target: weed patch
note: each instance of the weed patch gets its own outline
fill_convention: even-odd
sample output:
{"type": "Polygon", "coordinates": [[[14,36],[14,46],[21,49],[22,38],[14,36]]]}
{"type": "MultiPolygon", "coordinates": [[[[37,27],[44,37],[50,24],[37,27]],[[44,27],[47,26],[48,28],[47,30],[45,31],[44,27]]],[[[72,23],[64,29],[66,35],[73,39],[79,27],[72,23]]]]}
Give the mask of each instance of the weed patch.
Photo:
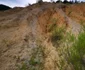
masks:
{"type": "MultiPolygon", "coordinates": [[[[71,65],[71,68],[73,68],[74,70],[85,70],[85,61],[84,60],[85,59],[84,56],[85,56],[85,33],[84,32],[79,34],[78,38],[76,38],[72,35],[67,36],[67,40],[68,40],[67,45],[65,46],[66,48],[64,48],[65,50],[63,51],[63,49],[62,49],[63,52],[62,52],[62,55],[63,55],[65,62],[67,61],[68,64],[71,65]],[[67,47],[66,46],[67,46],[67,47]]],[[[63,69],[62,70],[63,70],[63,69]]]]}
{"type": "Polygon", "coordinates": [[[69,60],[72,64],[75,70],[85,70],[85,65],[83,59],[84,54],[85,56],[85,33],[81,33],[78,37],[78,38],[74,43],[70,49],[69,52],[69,60]]]}
{"type": "Polygon", "coordinates": [[[32,56],[29,62],[29,70],[43,70],[44,58],[44,52],[42,46],[41,45],[35,49],[34,48],[34,53],[33,51],[32,56]]]}
{"type": "Polygon", "coordinates": [[[17,67],[20,69],[18,70],[43,70],[44,66],[44,60],[45,56],[44,58],[44,53],[43,49],[41,45],[37,46],[37,47],[33,49],[33,51],[32,55],[30,59],[27,63],[23,63],[21,67],[17,67]]]}
{"type": "Polygon", "coordinates": [[[53,24],[49,24],[48,29],[48,30],[51,34],[50,37],[51,41],[53,44],[53,46],[59,46],[59,44],[60,44],[62,39],[63,39],[65,31],[65,26],[59,27],[54,21],[53,24]]]}

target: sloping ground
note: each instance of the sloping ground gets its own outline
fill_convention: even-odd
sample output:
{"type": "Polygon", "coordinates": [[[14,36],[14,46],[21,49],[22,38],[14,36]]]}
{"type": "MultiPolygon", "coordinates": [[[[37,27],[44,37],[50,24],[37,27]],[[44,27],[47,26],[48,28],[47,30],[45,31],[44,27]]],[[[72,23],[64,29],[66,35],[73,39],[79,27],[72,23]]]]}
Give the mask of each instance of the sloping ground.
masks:
{"type": "MultiPolygon", "coordinates": [[[[59,56],[57,50],[56,52],[56,48],[53,45],[50,40],[50,34],[47,27],[48,27],[49,24],[53,24],[55,20],[55,22],[56,24],[61,27],[61,26],[65,25],[66,30],[68,31],[72,30],[73,34],[78,34],[81,29],[81,25],[76,21],[73,20],[73,18],[69,17],[63,9],[62,7],[64,6],[64,5],[48,3],[43,3],[42,5],[36,4],[27,7],[22,9],[17,9],[19,8],[12,9],[15,11],[10,10],[6,12],[2,12],[0,14],[0,70],[16,70],[20,69],[23,64],[26,64],[28,69],[25,70],[33,70],[31,69],[30,68],[30,64],[29,62],[33,55],[34,49],[35,49],[40,45],[42,45],[38,48],[44,48],[43,52],[44,54],[43,62],[43,67],[42,69],[38,69],[34,68],[37,70],[59,70],[58,65],[59,56]],[[11,13],[11,14],[9,13],[10,11],[11,13]],[[1,14],[3,13],[3,15],[1,14]]],[[[70,7],[74,8],[75,4],[73,7],[73,5],[70,7]]],[[[33,64],[33,60],[32,59],[31,64],[33,64]]],[[[37,67],[39,65],[37,65],[33,67],[37,67]]],[[[36,53],[35,55],[37,55],[36,53]]]]}
{"type": "Polygon", "coordinates": [[[84,7],[85,3],[80,3],[82,4],[74,4],[70,6],[67,6],[63,9],[64,11],[70,18],[79,23],[85,22],[85,8],[84,7]]]}

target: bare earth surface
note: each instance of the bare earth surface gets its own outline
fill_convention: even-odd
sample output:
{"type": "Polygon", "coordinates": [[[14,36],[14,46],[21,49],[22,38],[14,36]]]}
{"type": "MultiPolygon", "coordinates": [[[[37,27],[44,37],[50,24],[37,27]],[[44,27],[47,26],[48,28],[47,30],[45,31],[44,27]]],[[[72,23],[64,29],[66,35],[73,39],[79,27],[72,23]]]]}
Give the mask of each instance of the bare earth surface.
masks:
{"type": "MultiPolygon", "coordinates": [[[[14,8],[14,9],[3,12],[0,12],[0,70],[18,70],[18,69],[17,65],[21,65],[24,61],[25,62],[29,61],[32,55],[33,49],[37,47],[38,44],[41,44],[45,50],[44,51],[46,58],[44,60],[44,70],[59,70],[57,66],[55,66],[55,61],[56,63],[59,59],[58,52],[57,53],[55,46],[54,48],[52,44],[49,40],[49,34],[47,34],[46,27],[50,22],[51,24],[50,20],[53,18],[59,19],[57,23],[57,24],[61,25],[67,23],[68,27],[67,26],[67,30],[71,30],[73,33],[73,34],[77,35],[81,29],[81,25],[80,25],[79,21],[75,21],[78,19],[76,18],[72,18],[72,16],[69,16],[68,17],[67,12],[64,11],[62,7],[63,7],[63,5],[53,4],[47,3],[45,3],[41,5],[36,4],[31,6],[29,6],[25,8],[14,8]]],[[[64,9],[68,10],[70,8],[68,7],[64,9]]],[[[83,19],[81,18],[83,20],[85,20],[85,16],[83,19]]],[[[75,12],[74,9],[72,15],[73,15],[74,11],[75,12]]],[[[76,6],[75,4],[74,7],[76,6]]],[[[73,7],[72,5],[71,7],[73,7]]]]}

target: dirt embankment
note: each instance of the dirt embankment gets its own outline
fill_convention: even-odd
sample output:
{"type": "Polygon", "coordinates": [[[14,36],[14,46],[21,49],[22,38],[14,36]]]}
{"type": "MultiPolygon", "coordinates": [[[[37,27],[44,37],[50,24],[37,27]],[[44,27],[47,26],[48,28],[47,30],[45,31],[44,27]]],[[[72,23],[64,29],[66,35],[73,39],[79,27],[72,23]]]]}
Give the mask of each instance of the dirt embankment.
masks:
{"type": "MultiPolygon", "coordinates": [[[[29,61],[32,56],[33,51],[35,51],[32,49],[36,49],[36,48],[40,43],[44,49],[44,56],[45,54],[43,70],[59,70],[57,65],[56,66],[55,62],[58,63],[59,58],[58,53],[56,50],[56,49],[51,42],[49,38],[50,36],[49,31],[48,33],[48,28],[47,28],[49,24],[53,24],[55,20],[55,23],[60,27],[64,25],[66,26],[66,29],[72,30],[74,34],[77,34],[81,29],[81,25],[76,21],[74,20],[78,20],[79,22],[79,18],[77,17],[81,17],[80,19],[84,20],[85,16],[78,16],[84,14],[84,10],[82,13],[77,13],[79,12],[75,13],[79,15],[75,15],[74,14],[75,18],[72,18],[73,15],[76,11],[74,9],[78,6],[74,5],[70,5],[65,7],[66,8],[62,7],[65,5],[57,4],[45,3],[41,5],[35,4],[31,6],[24,8],[15,8],[15,9],[4,12],[0,12],[0,70],[17,70],[19,65],[20,67],[22,64],[23,63],[27,63],[28,61],[28,69],[29,67],[29,61]],[[71,12],[70,14],[69,10],[71,6],[71,12]]],[[[80,9],[81,4],[80,6],[76,9],[80,9]]]]}

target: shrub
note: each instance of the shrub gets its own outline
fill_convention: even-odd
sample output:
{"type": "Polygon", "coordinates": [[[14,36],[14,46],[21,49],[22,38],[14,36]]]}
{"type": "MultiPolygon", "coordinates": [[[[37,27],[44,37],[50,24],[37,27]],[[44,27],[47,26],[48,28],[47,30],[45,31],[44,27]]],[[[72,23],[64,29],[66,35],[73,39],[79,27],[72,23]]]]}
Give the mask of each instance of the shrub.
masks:
{"type": "Polygon", "coordinates": [[[85,70],[85,64],[83,60],[83,56],[85,55],[85,33],[81,33],[81,35],[80,33],[77,40],[75,40],[75,41],[72,46],[71,48],[70,46],[70,50],[69,48],[67,53],[69,55],[67,56],[68,58],[68,63],[69,61],[72,65],[74,69],[75,70],[85,70]]]}
{"type": "Polygon", "coordinates": [[[53,46],[58,46],[60,42],[63,38],[65,30],[64,26],[60,27],[56,24],[56,20],[54,20],[52,24],[49,24],[48,29],[48,31],[51,33],[50,37],[51,41],[53,44],[53,46]]]}

